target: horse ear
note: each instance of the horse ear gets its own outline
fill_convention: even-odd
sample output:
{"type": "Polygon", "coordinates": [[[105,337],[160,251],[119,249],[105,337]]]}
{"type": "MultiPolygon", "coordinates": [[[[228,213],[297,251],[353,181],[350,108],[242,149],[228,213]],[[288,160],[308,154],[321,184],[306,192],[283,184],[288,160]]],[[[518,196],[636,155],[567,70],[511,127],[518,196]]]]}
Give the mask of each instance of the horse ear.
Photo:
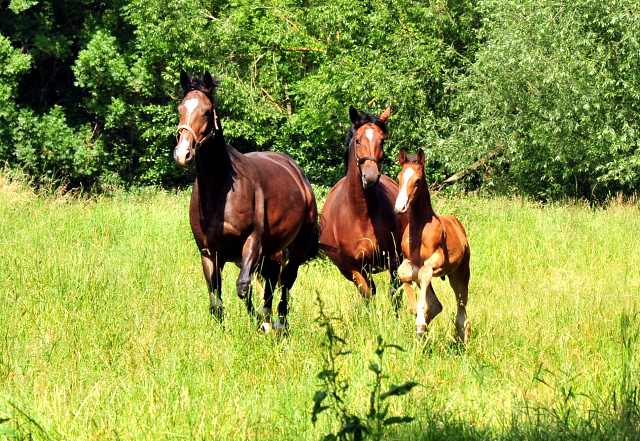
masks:
{"type": "Polygon", "coordinates": [[[417,154],[417,160],[420,166],[423,167],[424,167],[425,163],[425,155],[423,150],[421,149],[423,148],[419,148],[417,154]]]}
{"type": "Polygon", "coordinates": [[[206,90],[211,93],[212,93],[215,86],[213,79],[209,71],[206,71],[203,78],[203,85],[206,90]]]}
{"type": "Polygon", "coordinates": [[[360,115],[356,109],[351,105],[349,109],[349,113],[351,121],[354,125],[357,125],[359,122],[361,118],[360,115]]]}
{"type": "Polygon", "coordinates": [[[406,162],[407,156],[406,150],[402,147],[399,152],[398,156],[399,164],[402,165],[406,162]]]}
{"type": "Polygon", "coordinates": [[[380,115],[379,120],[384,123],[389,118],[391,110],[391,106],[388,106],[382,114],[380,115]]]}
{"type": "Polygon", "coordinates": [[[191,76],[184,71],[184,69],[181,69],[180,78],[180,84],[184,92],[189,85],[190,85],[192,78],[191,76]]]}

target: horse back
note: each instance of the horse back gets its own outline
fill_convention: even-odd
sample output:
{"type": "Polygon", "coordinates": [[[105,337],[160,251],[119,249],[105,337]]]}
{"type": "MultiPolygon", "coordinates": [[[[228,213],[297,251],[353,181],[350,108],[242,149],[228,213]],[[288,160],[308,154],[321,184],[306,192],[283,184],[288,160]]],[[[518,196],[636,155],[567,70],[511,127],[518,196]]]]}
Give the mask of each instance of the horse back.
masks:
{"type": "Polygon", "coordinates": [[[275,254],[290,245],[300,232],[311,236],[316,227],[317,217],[317,206],[311,185],[298,165],[288,156],[273,152],[263,152],[244,155],[232,151],[232,160],[233,172],[225,183],[213,192],[202,194],[197,181],[192,195],[190,217],[193,234],[200,248],[207,248],[219,254],[221,258],[230,261],[239,261],[245,241],[249,235],[256,231],[261,231],[261,244],[265,255],[275,254]]]}
{"type": "MultiPolygon", "coordinates": [[[[275,242],[279,242],[282,234],[292,236],[285,240],[289,242],[303,226],[315,226],[317,219],[317,209],[315,197],[311,186],[302,169],[289,156],[276,152],[255,152],[246,155],[245,170],[255,189],[257,195],[256,204],[264,201],[265,220],[264,236],[265,246],[269,246],[269,237],[273,235],[275,242]]],[[[274,246],[279,249],[279,244],[274,246]]]]}
{"type": "Polygon", "coordinates": [[[470,254],[469,244],[465,229],[457,217],[450,215],[439,216],[441,222],[444,228],[446,240],[445,245],[447,249],[447,253],[452,261],[461,261],[468,258],[470,254]]]}

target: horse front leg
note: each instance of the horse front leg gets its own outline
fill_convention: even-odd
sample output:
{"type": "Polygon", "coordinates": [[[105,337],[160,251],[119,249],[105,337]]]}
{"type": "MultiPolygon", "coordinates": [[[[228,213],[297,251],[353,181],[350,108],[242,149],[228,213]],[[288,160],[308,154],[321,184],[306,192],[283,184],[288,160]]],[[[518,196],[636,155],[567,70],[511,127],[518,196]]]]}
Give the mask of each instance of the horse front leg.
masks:
{"type": "MultiPolygon", "coordinates": [[[[414,266],[409,259],[404,259],[403,263],[399,267],[397,271],[398,278],[399,282],[403,282],[403,288],[407,296],[409,312],[412,314],[415,314],[417,310],[417,304],[415,296],[411,285],[414,280],[417,280],[417,270],[414,266]]],[[[400,301],[398,298],[398,304],[400,301]]]]}
{"type": "Polygon", "coordinates": [[[252,278],[262,254],[262,247],[260,239],[257,234],[252,234],[247,239],[244,245],[242,253],[242,259],[241,270],[236,283],[237,287],[237,294],[240,299],[245,299],[249,291],[252,278]]]}
{"type": "Polygon", "coordinates": [[[420,288],[420,296],[417,304],[416,327],[416,334],[419,338],[426,332],[428,325],[442,310],[442,306],[436,296],[431,284],[433,276],[434,268],[439,268],[443,260],[441,256],[436,253],[428,259],[418,272],[418,281],[420,288]]]}
{"type": "Polygon", "coordinates": [[[223,319],[224,311],[221,295],[221,288],[222,284],[221,277],[221,273],[224,266],[224,262],[217,262],[216,256],[212,256],[209,250],[205,248],[201,252],[201,259],[203,268],[203,272],[208,286],[210,302],[210,314],[220,321],[223,319]]]}

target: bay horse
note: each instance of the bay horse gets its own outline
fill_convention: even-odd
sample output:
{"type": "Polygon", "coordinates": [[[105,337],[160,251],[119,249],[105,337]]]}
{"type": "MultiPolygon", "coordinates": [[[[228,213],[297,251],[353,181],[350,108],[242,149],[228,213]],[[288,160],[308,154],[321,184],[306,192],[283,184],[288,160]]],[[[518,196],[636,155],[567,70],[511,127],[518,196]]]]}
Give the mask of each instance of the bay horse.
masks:
{"type": "Polygon", "coordinates": [[[220,320],[223,316],[221,273],[226,262],[240,263],[241,269],[236,283],[237,295],[246,302],[249,315],[255,313],[251,299],[250,283],[257,268],[265,280],[264,306],[258,315],[263,319],[262,329],[282,331],[287,328],[289,293],[302,263],[316,254],[318,248],[317,209],[314,192],[302,169],[288,156],[275,152],[257,152],[242,154],[225,142],[215,102],[215,90],[219,85],[207,71],[202,79],[194,77],[181,70],[180,81],[185,96],[178,108],[180,117],[174,157],[179,166],[195,164],[196,178],[190,202],[189,216],[194,239],[200,251],[203,270],[210,296],[210,313],[220,320]],[[282,290],[277,319],[271,324],[273,292],[280,278],[282,290]],[[278,261],[284,254],[288,260],[284,269],[278,261]]]}
{"type": "Polygon", "coordinates": [[[398,216],[394,211],[394,202],[398,194],[398,186],[395,181],[381,173],[381,163],[383,156],[383,145],[387,132],[386,121],[389,117],[391,110],[389,106],[378,118],[367,113],[363,116],[351,105],[349,111],[352,124],[346,136],[347,150],[345,160],[347,167],[346,175],[332,188],[327,197],[320,216],[320,248],[338,268],[345,278],[354,282],[363,297],[369,299],[377,291],[371,274],[389,269],[391,274],[391,284],[390,293],[395,299],[395,291],[401,285],[396,273],[401,252],[400,241],[407,222],[406,216],[402,215],[398,216]]]}
{"type": "Polygon", "coordinates": [[[402,169],[398,176],[400,189],[395,205],[397,213],[409,213],[409,226],[404,232],[402,239],[402,248],[404,259],[397,272],[407,294],[410,313],[416,313],[416,335],[420,337],[426,332],[428,324],[443,310],[442,305],[436,296],[431,283],[433,277],[441,277],[448,276],[450,285],[455,293],[457,304],[456,326],[458,334],[463,343],[467,343],[470,333],[470,326],[467,320],[466,305],[468,297],[470,249],[465,230],[460,221],[454,216],[439,216],[435,213],[431,204],[429,188],[424,176],[425,155],[422,149],[410,157],[402,147],[398,157],[402,169]],[[416,282],[420,289],[420,295],[417,303],[411,287],[411,282],[416,282]]]}

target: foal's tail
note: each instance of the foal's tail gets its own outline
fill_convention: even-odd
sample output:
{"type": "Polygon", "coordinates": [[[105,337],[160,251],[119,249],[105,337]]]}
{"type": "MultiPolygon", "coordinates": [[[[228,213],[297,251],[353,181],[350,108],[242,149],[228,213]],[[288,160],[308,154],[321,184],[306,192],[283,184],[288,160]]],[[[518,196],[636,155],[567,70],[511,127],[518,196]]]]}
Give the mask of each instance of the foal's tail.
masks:
{"type": "Polygon", "coordinates": [[[319,228],[317,223],[313,227],[311,242],[309,248],[305,257],[303,263],[313,259],[317,257],[319,252],[319,228]]]}

